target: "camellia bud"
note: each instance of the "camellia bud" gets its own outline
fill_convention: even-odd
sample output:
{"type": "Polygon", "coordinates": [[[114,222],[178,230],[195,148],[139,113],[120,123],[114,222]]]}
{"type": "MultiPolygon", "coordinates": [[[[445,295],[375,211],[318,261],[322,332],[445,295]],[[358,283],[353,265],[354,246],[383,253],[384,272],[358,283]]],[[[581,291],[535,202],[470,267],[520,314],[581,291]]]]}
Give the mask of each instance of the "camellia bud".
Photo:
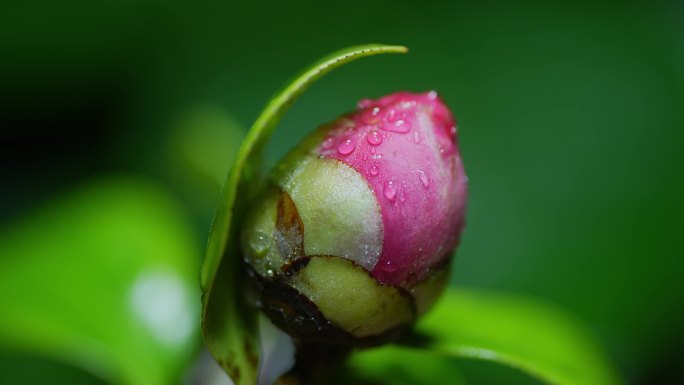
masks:
{"type": "Polygon", "coordinates": [[[463,226],[467,191],[465,175],[456,139],[456,127],[450,112],[434,92],[419,94],[400,92],[374,100],[361,100],[357,109],[316,130],[278,164],[272,174],[266,191],[249,212],[242,235],[245,260],[254,277],[262,308],[274,323],[302,342],[353,346],[380,343],[405,328],[432,305],[447,283],[451,256],[458,243],[463,226]]]}

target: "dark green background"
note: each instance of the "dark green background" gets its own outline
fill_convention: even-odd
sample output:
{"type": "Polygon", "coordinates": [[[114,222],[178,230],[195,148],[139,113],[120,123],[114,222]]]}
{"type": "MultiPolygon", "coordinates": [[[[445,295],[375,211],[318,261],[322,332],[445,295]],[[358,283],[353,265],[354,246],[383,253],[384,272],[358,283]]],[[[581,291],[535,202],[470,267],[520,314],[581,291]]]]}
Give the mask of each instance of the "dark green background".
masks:
{"type": "MultiPolygon", "coordinates": [[[[134,173],[165,184],[192,213],[198,238],[205,238],[216,193],[205,182],[186,177],[173,149],[174,128],[187,112],[206,107],[232,116],[242,127],[248,127],[273,92],[298,71],[322,55],[348,45],[373,42],[408,45],[410,55],[371,58],[336,71],[305,94],[278,127],[268,156],[274,161],[315,126],[353,108],[357,100],[401,90],[438,90],[458,118],[461,145],[470,182],[468,226],[457,254],[453,284],[528,294],[559,304],[584,320],[596,333],[623,375],[634,384],[679,384],[684,382],[684,178],[684,5],[681,1],[607,2],[336,2],[273,2],[165,1],[45,2],[9,0],[0,7],[0,108],[2,179],[0,193],[0,225],[9,227],[24,213],[81,182],[109,174],[134,173]]],[[[0,368],[22,369],[11,355],[2,355],[0,368]]],[[[234,139],[225,145],[230,155],[238,141],[234,139]]]]}

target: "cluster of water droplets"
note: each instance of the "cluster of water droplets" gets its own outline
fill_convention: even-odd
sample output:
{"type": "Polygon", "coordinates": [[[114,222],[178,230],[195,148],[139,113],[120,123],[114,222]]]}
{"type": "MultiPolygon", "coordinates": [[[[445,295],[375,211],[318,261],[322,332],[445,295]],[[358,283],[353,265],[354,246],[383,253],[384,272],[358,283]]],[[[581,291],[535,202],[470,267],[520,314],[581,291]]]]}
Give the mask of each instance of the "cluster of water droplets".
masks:
{"type": "MultiPolygon", "coordinates": [[[[406,180],[402,180],[400,185],[394,180],[386,180],[383,185],[383,194],[386,199],[391,202],[405,202],[408,197],[408,184],[406,180]]],[[[424,190],[430,190],[431,178],[425,171],[418,169],[413,171],[417,176],[418,183],[422,186],[424,190]]],[[[373,165],[370,169],[370,175],[374,177],[378,176],[380,172],[377,166],[373,165]]]]}
{"type": "Polygon", "coordinates": [[[245,258],[245,262],[254,266],[258,266],[259,271],[267,276],[271,277],[275,274],[274,269],[280,262],[272,258],[269,252],[271,247],[271,240],[268,234],[260,230],[250,230],[244,234],[248,248],[249,258],[245,258]]]}
{"type": "Polygon", "coordinates": [[[393,203],[398,202],[405,202],[408,198],[408,194],[409,188],[406,180],[402,180],[400,184],[394,180],[387,180],[383,185],[383,195],[388,201],[393,203]]]}
{"type": "MultiPolygon", "coordinates": [[[[383,144],[392,140],[399,140],[392,136],[398,134],[396,138],[405,137],[409,141],[417,145],[422,144],[423,140],[420,130],[413,128],[418,104],[415,100],[397,99],[386,103],[369,99],[363,99],[357,104],[359,111],[353,115],[353,121],[333,131],[329,136],[325,138],[321,146],[321,152],[343,158],[353,156],[359,147],[364,146],[367,151],[360,155],[364,162],[368,162],[364,168],[369,178],[382,178],[382,152],[383,144]],[[364,139],[366,143],[361,143],[364,139]]],[[[400,182],[388,179],[384,182],[380,179],[384,198],[393,203],[404,202],[408,196],[407,183],[404,179],[400,182]]],[[[419,170],[413,170],[417,177],[417,182],[427,191],[430,187],[431,179],[425,171],[419,170]]],[[[423,95],[432,102],[438,98],[436,91],[431,91],[423,95]]],[[[454,135],[457,128],[453,127],[450,134],[454,135]]]]}
{"type": "MultiPolygon", "coordinates": [[[[374,147],[378,147],[385,141],[390,139],[392,133],[399,134],[410,134],[412,127],[411,118],[415,116],[416,102],[412,100],[399,101],[388,106],[379,106],[376,101],[365,99],[359,102],[358,106],[360,110],[354,119],[354,123],[326,137],[321,146],[323,151],[335,151],[342,156],[350,156],[357,148],[359,139],[363,137],[371,147],[370,154],[376,154],[374,147]]],[[[419,132],[414,130],[408,139],[417,144],[421,143],[421,137],[419,132]]]]}

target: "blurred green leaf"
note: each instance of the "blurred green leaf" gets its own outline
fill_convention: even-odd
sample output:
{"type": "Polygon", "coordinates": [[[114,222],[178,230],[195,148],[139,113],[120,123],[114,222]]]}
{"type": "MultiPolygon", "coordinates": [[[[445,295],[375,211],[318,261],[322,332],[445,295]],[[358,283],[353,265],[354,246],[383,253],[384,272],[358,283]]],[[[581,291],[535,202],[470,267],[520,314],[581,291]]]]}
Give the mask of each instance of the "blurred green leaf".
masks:
{"type": "Polygon", "coordinates": [[[48,383],[51,385],[109,385],[105,380],[97,376],[91,371],[87,371],[82,368],[35,353],[25,353],[0,349],[0,373],[2,373],[2,380],[4,384],[39,385],[44,385],[48,383]]]}
{"type": "Polygon", "coordinates": [[[547,304],[514,295],[484,293],[460,289],[447,291],[439,303],[417,326],[418,344],[435,352],[461,358],[468,358],[496,362],[519,369],[548,384],[567,385],[612,385],[621,383],[601,350],[588,331],[569,315],[547,304]]]}
{"type": "Polygon", "coordinates": [[[0,348],[22,354],[36,354],[69,363],[89,371],[111,383],[148,385],[167,384],[177,381],[198,343],[196,319],[199,309],[196,286],[197,252],[195,241],[177,202],[155,185],[130,178],[115,178],[83,186],[2,231],[0,238],[0,348]]]}
{"type": "Polygon", "coordinates": [[[219,106],[205,103],[206,104],[196,104],[182,113],[173,121],[172,134],[169,140],[169,160],[185,173],[187,178],[192,180],[186,184],[191,185],[200,184],[207,189],[218,196],[244,135],[243,127],[229,112],[219,106]]]}
{"type": "Polygon", "coordinates": [[[253,316],[243,302],[237,274],[239,261],[236,241],[238,223],[250,197],[258,186],[258,178],[264,146],[281,117],[300,95],[315,81],[333,69],[359,58],[384,53],[404,53],[408,49],[399,46],[368,45],[348,48],[329,55],[307,69],[273,97],[252,126],[241,146],[224,186],[222,199],[213,222],[209,237],[206,256],[201,269],[201,277],[203,310],[202,327],[206,345],[219,363],[238,384],[255,384],[257,356],[255,347],[253,316]]]}
{"type": "Polygon", "coordinates": [[[394,345],[390,345],[379,348],[355,352],[350,358],[347,364],[347,369],[339,383],[344,384],[352,383],[359,384],[420,385],[424,384],[437,385],[463,385],[467,384],[454,364],[453,359],[443,355],[432,354],[424,350],[407,348],[394,345]]]}

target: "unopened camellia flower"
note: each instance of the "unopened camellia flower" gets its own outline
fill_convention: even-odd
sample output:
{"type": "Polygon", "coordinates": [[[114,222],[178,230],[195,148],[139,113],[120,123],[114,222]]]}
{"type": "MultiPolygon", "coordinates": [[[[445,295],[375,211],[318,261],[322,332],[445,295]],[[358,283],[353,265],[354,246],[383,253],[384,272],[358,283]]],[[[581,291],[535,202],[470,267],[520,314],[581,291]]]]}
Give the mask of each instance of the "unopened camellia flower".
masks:
{"type": "Polygon", "coordinates": [[[320,127],[280,162],[273,171],[265,193],[250,210],[242,232],[242,247],[246,262],[253,275],[262,308],[274,323],[301,342],[354,346],[378,344],[397,334],[431,307],[447,283],[451,257],[463,229],[467,188],[465,175],[456,138],[456,126],[451,113],[434,91],[418,94],[400,92],[374,100],[361,100],[356,110],[320,127]]]}

